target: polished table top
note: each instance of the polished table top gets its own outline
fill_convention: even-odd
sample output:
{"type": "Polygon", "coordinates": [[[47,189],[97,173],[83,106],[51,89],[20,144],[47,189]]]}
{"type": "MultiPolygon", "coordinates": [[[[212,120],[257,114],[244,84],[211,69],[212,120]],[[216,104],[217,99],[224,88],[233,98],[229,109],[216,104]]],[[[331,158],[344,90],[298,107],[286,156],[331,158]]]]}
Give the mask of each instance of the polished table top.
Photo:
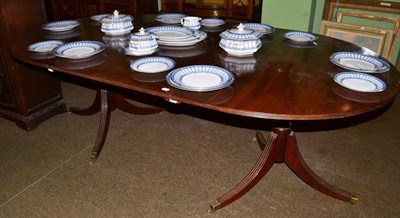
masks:
{"type": "MultiPolygon", "coordinates": [[[[218,46],[220,40],[219,33],[232,27],[235,23],[228,23],[216,29],[200,29],[207,32],[208,36],[205,40],[193,46],[185,47],[172,47],[160,46],[160,50],[152,56],[168,56],[177,62],[175,68],[196,64],[214,65],[228,69],[235,75],[235,82],[229,87],[219,91],[200,93],[179,90],[170,86],[164,79],[168,72],[153,75],[136,72],[130,69],[130,61],[141,57],[125,55],[117,43],[123,43],[123,38],[105,36],[100,30],[100,24],[87,19],[82,19],[80,28],[65,34],[47,32],[39,28],[30,31],[19,39],[17,44],[13,45],[13,56],[20,61],[100,82],[100,83],[129,89],[175,101],[189,104],[227,113],[259,118],[283,120],[317,120],[341,118],[364,113],[381,107],[392,101],[400,89],[400,74],[392,64],[390,71],[373,75],[383,80],[388,87],[385,91],[377,93],[365,93],[348,90],[334,83],[333,76],[339,72],[348,71],[331,63],[328,57],[335,52],[344,51],[362,52],[362,48],[349,43],[320,35],[317,41],[317,45],[308,45],[303,47],[286,41],[283,34],[289,30],[278,29],[274,32],[262,38],[262,48],[252,56],[243,58],[230,56],[223,49],[218,46]],[[103,52],[85,60],[69,60],[57,57],[47,58],[29,52],[26,48],[29,44],[48,39],[60,39],[65,41],[92,40],[102,41],[109,45],[103,52]],[[171,91],[162,91],[166,87],[171,91]]],[[[140,27],[158,26],[163,24],[155,21],[153,15],[135,16],[133,32],[137,32],[140,27]]]]}
{"type": "MultiPolygon", "coordinates": [[[[392,66],[388,72],[373,74],[386,83],[387,89],[381,92],[373,93],[356,92],[342,87],[335,82],[333,78],[339,72],[348,71],[331,63],[329,58],[333,53],[341,51],[364,52],[363,48],[346,42],[319,35],[316,45],[311,43],[303,45],[288,42],[283,36],[288,30],[278,29],[274,32],[262,38],[262,48],[252,56],[238,58],[229,55],[218,46],[220,39],[219,34],[237,23],[228,23],[224,26],[216,29],[201,29],[207,32],[208,36],[205,40],[193,46],[185,47],[170,47],[160,46],[160,50],[153,55],[171,57],[176,63],[175,68],[198,64],[220,66],[234,73],[235,81],[231,86],[217,91],[207,92],[193,92],[176,89],[169,85],[166,80],[167,72],[152,74],[135,72],[130,67],[130,62],[141,57],[126,56],[122,51],[127,41],[126,37],[106,37],[100,30],[100,24],[84,18],[78,29],[71,32],[61,34],[46,32],[39,27],[18,38],[12,46],[12,55],[18,61],[35,67],[44,68],[57,77],[66,74],[87,83],[97,83],[97,94],[93,104],[89,108],[81,110],[71,109],[72,112],[83,115],[90,115],[100,111],[99,131],[91,155],[91,164],[96,160],[104,144],[110,120],[110,112],[116,108],[135,114],[148,114],[160,112],[161,108],[139,108],[128,103],[124,98],[128,97],[113,92],[115,88],[131,90],[165,99],[173,103],[180,102],[225,113],[258,118],[279,120],[266,138],[259,132],[256,133],[256,139],[262,151],[257,161],[244,179],[231,190],[211,203],[210,212],[226,206],[239,198],[256,185],[275,163],[284,163],[307,184],[322,193],[343,201],[355,203],[359,200],[351,193],[331,185],[316,175],[307,165],[300,153],[290,121],[299,120],[319,120],[343,118],[365,113],[383,107],[392,101],[400,90],[400,73],[392,66]],[[109,46],[102,52],[90,58],[79,60],[73,60],[45,55],[40,55],[27,51],[27,46],[35,42],[42,41],[47,39],[62,39],[66,41],[91,40],[103,41],[109,46]]],[[[154,15],[135,16],[135,33],[139,28],[162,25],[154,20],[154,15]]]]}

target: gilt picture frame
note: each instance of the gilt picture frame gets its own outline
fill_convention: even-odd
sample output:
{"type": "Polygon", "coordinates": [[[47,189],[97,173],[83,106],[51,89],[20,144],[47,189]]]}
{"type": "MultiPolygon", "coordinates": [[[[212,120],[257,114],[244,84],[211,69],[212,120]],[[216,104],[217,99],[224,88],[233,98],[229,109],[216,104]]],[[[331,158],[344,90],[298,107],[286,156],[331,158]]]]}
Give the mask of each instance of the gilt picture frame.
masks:
{"type": "Polygon", "coordinates": [[[379,55],[385,58],[389,58],[391,47],[393,40],[394,34],[392,30],[382,29],[351,24],[333,22],[331,21],[323,20],[321,23],[320,34],[339,39],[350,42],[369,49],[379,55]]]}

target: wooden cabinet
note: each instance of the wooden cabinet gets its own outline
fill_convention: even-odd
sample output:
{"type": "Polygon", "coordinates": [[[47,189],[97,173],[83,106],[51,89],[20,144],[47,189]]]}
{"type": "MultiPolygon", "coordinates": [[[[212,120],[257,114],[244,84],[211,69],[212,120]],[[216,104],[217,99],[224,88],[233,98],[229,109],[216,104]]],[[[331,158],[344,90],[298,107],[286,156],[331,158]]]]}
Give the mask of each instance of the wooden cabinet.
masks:
{"type": "Polygon", "coordinates": [[[76,19],[90,16],[98,14],[108,13],[112,14],[114,10],[118,10],[121,14],[129,14],[133,15],[135,14],[152,13],[154,14],[158,12],[158,7],[157,0],[145,0],[147,1],[139,0],[45,0],[46,4],[47,12],[49,20],[55,20],[76,19]]]}
{"type": "Polygon", "coordinates": [[[166,12],[178,12],[201,17],[215,17],[227,19],[243,20],[247,20],[256,22],[260,22],[261,18],[262,0],[161,0],[161,11],[166,12]]]}
{"type": "Polygon", "coordinates": [[[11,57],[9,51],[10,46],[13,42],[13,38],[18,35],[23,34],[29,34],[29,28],[40,28],[41,25],[47,22],[43,1],[39,0],[0,0],[0,102],[0,116],[12,120],[20,127],[26,130],[30,130],[34,128],[41,122],[58,113],[66,112],[66,107],[63,99],[59,80],[50,76],[45,72],[40,72],[24,66],[14,61],[11,57]]]}

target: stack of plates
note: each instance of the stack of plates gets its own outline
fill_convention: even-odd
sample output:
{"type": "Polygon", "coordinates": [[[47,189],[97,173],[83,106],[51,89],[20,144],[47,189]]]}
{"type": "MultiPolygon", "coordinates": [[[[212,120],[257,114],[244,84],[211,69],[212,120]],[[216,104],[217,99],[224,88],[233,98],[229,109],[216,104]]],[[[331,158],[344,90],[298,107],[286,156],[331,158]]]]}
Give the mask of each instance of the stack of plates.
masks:
{"type": "Polygon", "coordinates": [[[188,46],[193,45],[203,40],[208,36],[205,32],[197,30],[193,30],[189,28],[185,27],[171,26],[157,26],[159,27],[154,27],[146,28],[146,32],[152,33],[152,34],[156,35],[157,42],[159,45],[174,46],[188,46]]]}
{"type": "MultiPolygon", "coordinates": [[[[276,30],[271,26],[266,24],[256,23],[242,23],[245,29],[249,29],[260,33],[262,35],[268,34],[273,32],[276,30]]],[[[236,28],[240,25],[235,25],[232,27],[236,28]]]]}
{"type": "Polygon", "coordinates": [[[175,13],[168,13],[166,14],[161,14],[156,16],[155,20],[156,20],[163,23],[170,24],[180,24],[182,18],[186,17],[186,15],[185,14],[175,13]]]}

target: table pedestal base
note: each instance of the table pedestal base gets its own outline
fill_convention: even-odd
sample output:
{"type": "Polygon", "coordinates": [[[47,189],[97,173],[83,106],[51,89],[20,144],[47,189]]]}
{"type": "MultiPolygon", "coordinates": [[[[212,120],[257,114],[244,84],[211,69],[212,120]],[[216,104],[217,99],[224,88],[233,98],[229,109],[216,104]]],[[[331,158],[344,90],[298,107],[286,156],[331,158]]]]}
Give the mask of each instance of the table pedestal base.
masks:
{"type": "Polygon", "coordinates": [[[260,132],[256,132],[256,138],[260,146],[263,151],[256,163],[248,174],[238,185],[228,192],[210,204],[209,212],[212,212],[228,205],[242,196],[246,193],[253,187],[263,178],[274,163],[284,163],[300,178],[311,187],[325,194],[337,199],[348,202],[355,203],[359,200],[350,193],[329,184],[315,174],[307,165],[300,154],[294,133],[290,127],[274,127],[266,140],[260,132]]]}
{"type": "Polygon", "coordinates": [[[131,104],[122,96],[118,94],[105,90],[97,90],[95,99],[92,105],[85,109],[71,107],[70,110],[71,112],[76,114],[85,116],[92,115],[100,111],[100,119],[98,132],[95,144],[91,152],[89,164],[93,164],[98,157],[104,145],[108,130],[110,120],[111,112],[117,108],[125,112],[133,114],[142,115],[159,113],[163,111],[163,108],[149,107],[143,107],[131,104]]]}

